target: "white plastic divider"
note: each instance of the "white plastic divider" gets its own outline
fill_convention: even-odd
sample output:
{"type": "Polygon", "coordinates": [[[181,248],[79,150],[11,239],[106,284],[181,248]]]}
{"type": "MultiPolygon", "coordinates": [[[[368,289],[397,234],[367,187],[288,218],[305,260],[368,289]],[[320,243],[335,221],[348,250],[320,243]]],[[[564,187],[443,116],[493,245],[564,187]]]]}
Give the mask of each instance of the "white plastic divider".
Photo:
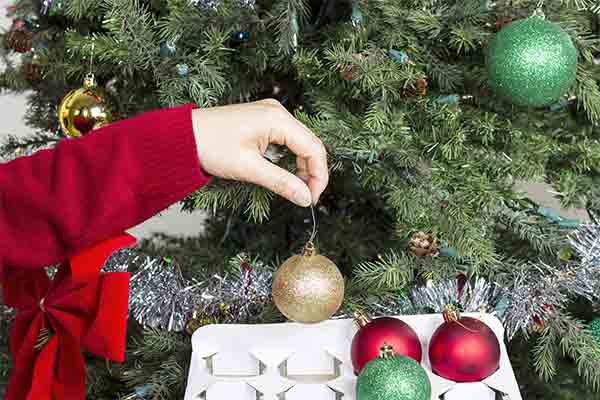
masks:
{"type": "MultiPolygon", "coordinates": [[[[337,319],[315,324],[290,323],[254,325],[209,325],[197,330],[192,337],[193,352],[185,400],[344,400],[355,400],[356,377],[353,371],[350,356],[350,343],[356,331],[351,319],[337,319]]],[[[456,383],[432,374],[427,351],[429,340],[434,331],[443,321],[441,314],[397,316],[416,330],[421,342],[424,357],[422,363],[432,382],[432,399],[457,400],[473,399],[482,400],[494,400],[498,391],[507,400],[523,400],[503,341],[504,331],[500,321],[491,314],[464,314],[481,319],[496,333],[501,343],[501,358],[499,370],[482,382],[472,383],[456,383]]]]}

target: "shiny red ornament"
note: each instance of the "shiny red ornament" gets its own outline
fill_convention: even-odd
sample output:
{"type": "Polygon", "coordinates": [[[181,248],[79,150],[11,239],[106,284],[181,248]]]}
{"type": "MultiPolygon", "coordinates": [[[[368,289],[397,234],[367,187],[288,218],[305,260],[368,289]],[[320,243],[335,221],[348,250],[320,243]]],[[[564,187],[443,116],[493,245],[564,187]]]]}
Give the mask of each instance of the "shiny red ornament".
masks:
{"type": "Polygon", "coordinates": [[[434,332],[429,345],[429,356],[433,372],[439,376],[457,382],[478,382],[488,377],[498,370],[500,361],[500,344],[494,332],[484,323],[477,319],[469,317],[459,317],[459,320],[447,320],[434,332]]]}
{"type": "Polygon", "coordinates": [[[380,356],[380,350],[385,344],[393,347],[395,353],[410,357],[420,363],[422,358],[422,350],[420,341],[414,330],[407,324],[399,319],[388,317],[383,317],[372,320],[363,315],[355,315],[355,319],[360,327],[353,339],[351,347],[351,356],[355,373],[358,374],[367,363],[380,356]]]}

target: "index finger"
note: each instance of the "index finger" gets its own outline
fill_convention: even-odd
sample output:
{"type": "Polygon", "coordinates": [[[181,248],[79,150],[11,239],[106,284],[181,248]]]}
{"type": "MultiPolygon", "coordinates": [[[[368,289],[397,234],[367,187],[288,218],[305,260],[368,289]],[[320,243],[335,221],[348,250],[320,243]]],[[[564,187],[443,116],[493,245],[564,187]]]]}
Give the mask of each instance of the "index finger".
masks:
{"type": "Polygon", "coordinates": [[[307,175],[308,181],[307,183],[311,191],[313,203],[317,202],[320,196],[327,186],[329,178],[327,162],[327,153],[324,146],[318,137],[303,124],[290,114],[286,112],[285,122],[276,126],[271,132],[269,140],[273,143],[284,145],[290,149],[296,156],[305,160],[307,168],[303,173],[307,175]]]}

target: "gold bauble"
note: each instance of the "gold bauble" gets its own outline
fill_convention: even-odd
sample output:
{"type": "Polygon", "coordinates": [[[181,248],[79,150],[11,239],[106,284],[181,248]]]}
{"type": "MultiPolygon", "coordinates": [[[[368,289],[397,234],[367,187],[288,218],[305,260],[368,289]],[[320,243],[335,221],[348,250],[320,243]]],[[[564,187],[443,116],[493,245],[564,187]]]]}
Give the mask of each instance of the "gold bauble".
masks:
{"type": "Polygon", "coordinates": [[[295,255],[285,261],[277,271],[274,278],[272,292],[273,300],[278,309],[290,320],[306,323],[315,323],[328,319],[339,309],[344,297],[344,280],[342,274],[334,263],[326,257],[316,254],[311,246],[307,246],[302,255],[295,255]]]}
{"type": "Polygon", "coordinates": [[[111,122],[112,116],[105,92],[97,86],[93,75],[90,74],[85,78],[83,87],[70,92],[65,96],[60,105],[58,111],[59,122],[62,130],[67,136],[78,137],[111,122]]]}

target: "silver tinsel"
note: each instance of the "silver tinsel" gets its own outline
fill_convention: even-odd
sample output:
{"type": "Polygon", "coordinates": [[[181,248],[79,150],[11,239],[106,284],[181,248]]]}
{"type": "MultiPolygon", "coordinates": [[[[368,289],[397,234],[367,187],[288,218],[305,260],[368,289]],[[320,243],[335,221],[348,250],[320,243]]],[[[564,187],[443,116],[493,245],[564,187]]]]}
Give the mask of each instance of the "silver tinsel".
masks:
{"type": "Polygon", "coordinates": [[[417,314],[432,313],[441,313],[447,304],[460,304],[465,312],[493,312],[504,291],[499,285],[489,282],[481,277],[472,282],[467,280],[459,300],[458,283],[456,279],[435,282],[431,282],[426,286],[416,288],[407,294],[399,294],[392,296],[366,298],[361,306],[366,313],[372,316],[417,314]]]}
{"type": "Polygon", "coordinates": [[[579,257],[583,265],[592,265],[600,268],[600,226],[596,225],[581,225],[572,235],[570,239],[571,244],[578,254],[579,257]]]}
{"type": "Polygon", "coordinates": [[[215,315],[220,310],[221,304],[225,304],[227,308],[224,322],[235,323],[256,321],[266,306],[271,300],[271,287],[274,270],[267,267],[260,262],[251,263],[240,258],[236,258],[235,272],[224,276],[214,275],[202,294],[204,301],[195,310],[201,314],[208,315],[215,315]]]}
{"type": "MultiPolygon", "coordinates": [[[[11,324],[15,316],[15,311],[11,308],[4,305],[0,304],[0,332],[5,331],[7,327],[11,324]]],[[[1,291],[0,294],[1,296],[1,291]]]]}
{"type": "Polygon", "coordinates": [[[543,322],[547,320],[551,315],[564,309],[573,295],[581,296],[591,301],[600,301],[600,227],[595,225],[580,225],[570,238],[571,247],[576,251],[579,258],[578,262],[570,261],[555,265],[549,265],[542,262],[526,265],[514,273],[512,284],[508,287],[503,301],[506,309],[503,319],[508,338],[512,338],[519,330],[527,336],[530,326],[537,320],[543,322]]]}
{"type": "MultiPolygon", "coordinates": [[[[195,7],[202,9],[215,9],[221,4],[220,0],[189,0],[189,4],[195,7]]],[[[239,0],[240,6],[251,8],[255,7],[256,0],[239,0]]]]}
{"type": "Polygon", "coordinates": [[[116,251],[107,261],[103,267],[103,272],[119,272],[135,270],[130,280],[129,313],[136,321],[145,326],[173,331],[183,331],[193,313],[207,317],[218,316],[223,323],[239,323],[256,321],[270,300],[271,286],[274,270],[258,261],[248,262],[243,254],[230,262],[232,272],[222,275],[217,274],[193,281],[184,278],[178,266],[163,259],[139,256],[134,250],[127,248],[116,251]]]}
{"type": "Polygon", "coordinates": [[[129,311],[131,316],[141,324],[148,327],[165,329],[169,331],[180,331],[184,329],[189,316],[200,299],[200,284],[186,281],[175,263],[167,263],[163,260],[146,257],[139,270],[130,278],[130,288],[129,311]]]}
{"type": "Polygon", "coordinates": [[[195,7],[196,7],[203,9],[215,9],[219,6],[220,2],[219,0],[190,0],[190,4],[195,7]]]}
{"type": "MultiPolygon", "coordinates": [[[[1,302],[3,297],[1,287],[0,288],[0,335],[2,335],[8,331],[9,327],[14,319],[15,315],[15,310],[2,304],[1,302]]],[[[6,337],[0,339],[0,344],[6,338],[6,337]]]]}
{"type": "Polygon", "coordinates": [[[540,262],[516,272],[512,285],[506,291],[507,310],[503,320],[508,337],[512,338],[518,331],[528,334],[528,327],[537,319],[543,322],[553,313],[565,308],[573,295],[581,296],[591,301],[600,300],[600,268],[593,263],[578,263],[572,262],[555,265],[550,265],[540,262]]]}
{"type": "Polygon", "coordinates": [[[116,251],[110,256],[104,265],[102,270],[105,272],[127,272],[130,265],[136,263],[139,259],[135,252],[130,248],[124,248],[116,251]]]}
{"type": "Polygon", "coordinates": [[[547,279],[543,278],[543,270],[542,266],[534,266],[532,269],[524,268],[515,273],[512,284],[505,294],[504,300],[506,304],[506,311],[504,315],[503,322],[507,336],[509,340],[513,338],[516,333],[520,331],[527,336],[529,333],[529,328],[534,321],[536,317],[542,321],[546,320],[549,314],[554,310],[563,306],[567,300],[567,296],[552,282],[547,279]]]}
{"type": "Polygon", "coordinates": [[[478,278],[473,282],[467,281],[463,288],[461,297],[459,294],[459,288],[457,279],[448,280],[437,283],[430,283],[424,287],[414,289],[411,294],[412,301],[415,308],[421,312],[432,312],[441,313],[446,305],[451,304],[460,304],[463,310],[466,312],[492,311],[501,291],[499,286],[488,282],[482,278],[478,278]]]}

